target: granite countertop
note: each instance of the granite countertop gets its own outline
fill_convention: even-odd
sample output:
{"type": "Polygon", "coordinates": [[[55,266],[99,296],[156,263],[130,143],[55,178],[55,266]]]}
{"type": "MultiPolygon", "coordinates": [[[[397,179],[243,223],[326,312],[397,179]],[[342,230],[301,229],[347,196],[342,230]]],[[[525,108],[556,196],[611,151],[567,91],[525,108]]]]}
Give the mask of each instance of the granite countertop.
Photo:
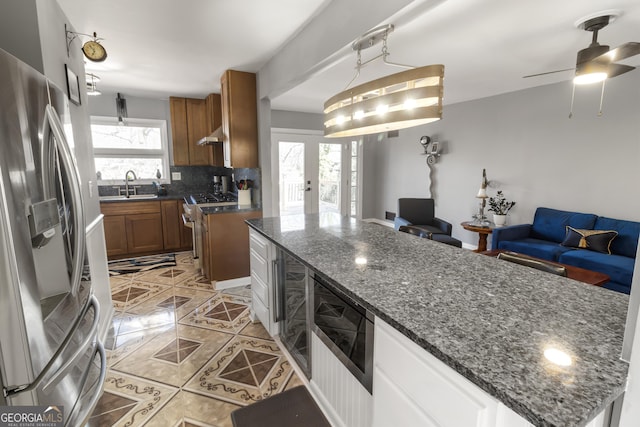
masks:
{"type": "Polygon", "coordinates": [[[398,232],[388,227],[359,221],[333,214],[321,214],[247,220],[250,226],[290,252],[341,290],[432,354],[533,424],[539,426],[584,426],[624,391],[629,364],[620,359],[629,296],[429,240],[398,232]],[[565,367],[555,365],[542,356],[547,347],[562,350],[572,358],[572,365],[565,367]],[[366,258],[366,264],[356,264],[356,258],[366,258]]]}
{"type": "Polygon", "coordinates": [[[100,203],[127,202],[134,201],[151,201],[174,200],[184,200],[185,196],[183,195],[173,195],[159,196],[153,197],[153,195],[149,195],[149,197],[145,197],[146,195],[139,194],[144,197],[137,197],[139,198],[134,197],[126,198],[122,197],[114,198],[110,198],[116,196],[102,196],[98,199],[100,203]],[[106,197],[104,199],[101,197],[106,197]]]}
{"type": "Polygon", "coordinates": [[[224,206],[202,207],[199,206],[204,215],[217,214],[222,213],[239,212],[258,211],[262,209],[258,206],[250,205],[241,205],[233,204],[235,205],[224,206]]]}

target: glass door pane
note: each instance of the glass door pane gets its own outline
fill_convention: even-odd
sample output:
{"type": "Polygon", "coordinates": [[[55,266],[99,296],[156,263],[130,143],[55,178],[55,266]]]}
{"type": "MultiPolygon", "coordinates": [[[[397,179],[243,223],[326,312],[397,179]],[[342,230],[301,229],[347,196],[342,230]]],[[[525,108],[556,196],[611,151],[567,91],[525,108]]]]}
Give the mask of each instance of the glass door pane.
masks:
{"type": "Polygon", "coordinates": [[[310,376],[309,361],[309,339],[308,331],[309,325],[307,307],[308,296],[307,291],[307,270],[303,264],[283,250],[279,250],[278,260],[282,269],[282,274],[281,278],[284,309],[284,315],[281,324],[280,338],[291,355],[309,378],[310,376]]]}
{"type": "Polygon", "coordinates": [[[333,212],[340,213],[341,199],[342,148],[342,144],[330,143],[319,143],[319,175],[318,192],[319,202],[318,204],[320,212],[333,212]]]}
{"type": "Polygon", "coordinates": [[[298,142],[287,142],[279,141],[279,184],[280,216],[304,213],[305,179],[305,144],[298,142]]]}

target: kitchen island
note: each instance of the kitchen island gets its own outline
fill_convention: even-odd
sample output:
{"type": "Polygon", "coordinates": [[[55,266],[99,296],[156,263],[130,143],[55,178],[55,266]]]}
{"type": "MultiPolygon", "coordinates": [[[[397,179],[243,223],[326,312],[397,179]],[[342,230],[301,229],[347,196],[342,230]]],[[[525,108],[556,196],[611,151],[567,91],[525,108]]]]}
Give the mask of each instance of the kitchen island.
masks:
{"type": "MultiPolygon", "coordinates": [[[[620,358],[628,299],[625,295],[413,236],[381,226],[331,214],[256,219],[246,221],[251,228],[291,254],[340,292],[357,302],[376,316],[376,340],[378,340],[378,323],[389,325],[428,354],[519,415],[519,419],[537,426],[584,426],[605,410],[624,391],[628,365],[620,358]],[[548,359],[550,350],[565,357],[556,364],[548,359]]],[[[374,374],[373,399],[382,388],[374,374]]],[[[374,360],[380,356],[376,345],[374,360]]]]}

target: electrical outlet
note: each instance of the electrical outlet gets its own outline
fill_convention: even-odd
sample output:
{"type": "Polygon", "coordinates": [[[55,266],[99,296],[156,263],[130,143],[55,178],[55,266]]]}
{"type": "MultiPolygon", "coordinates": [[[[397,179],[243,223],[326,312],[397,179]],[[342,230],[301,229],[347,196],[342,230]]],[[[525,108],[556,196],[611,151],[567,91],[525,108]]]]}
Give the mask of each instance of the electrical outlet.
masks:
{"type": "Polygon", "coordinates": [[[181,180],[181,172],[172,172],[171,174],[171,178],[173,181],[177,181],[181,180]]]}

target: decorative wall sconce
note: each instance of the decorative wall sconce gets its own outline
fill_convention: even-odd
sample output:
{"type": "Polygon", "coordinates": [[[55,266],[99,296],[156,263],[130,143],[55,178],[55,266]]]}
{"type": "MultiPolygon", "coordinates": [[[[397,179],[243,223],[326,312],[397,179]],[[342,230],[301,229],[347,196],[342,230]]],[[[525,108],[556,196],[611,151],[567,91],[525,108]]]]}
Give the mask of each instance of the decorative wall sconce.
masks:
{"type": "Polygon", "coordinates": [[[425,151],[421,154],[428,156],[426,158],[426,162],[429,168],[429,190],[430,198],[435,198],[434,193],[434,178],[433,174],[434,170],[433,166],[441,155],[440,151],[442,146],[438,141],[433,141],[431,137],[427,136],[422,136],[419,141],[425,151]]]}
{"type": "Polygon", "coordinates": [[[85,75],[86,83],[87,95],[92,96],[102,95],[101,94],[101,93],[97,88],[97,84],[100,80],[100,78],[96,75],[92,73],[86,73],[85,75]]]}
{"type": "Polygon", "coordinates": [[[123,125],[125,124],[125,120],[128,116],[127,112],[126,99],[119,93],[117,93],[116,102],[116,106],[118,121],[119,124],[123,125]]]}
{"type": "Polygon", "coordinates": [[[394,30],[394,25],[388,24],[371,30],[352,43],[352,47],[357,53],[356,73],[344,91],[327,100],[324,105],[325,137],[338,137],[362,135],[390,131],[411,127],[439,120],[442,115],[444,65],[431,65],[418,68],[388,61],[387,35],[394,30]],[[409,69],[348,89],[354,80],[359,76],[361,68],[382,57],[384,64],[409,69]],[[381,54],[365,62],[361,61],[361,50],[368,48],[382,41],[383,45],[381,54]]]}
{"type": "Polygon", "coordinates": [[[67,45],[67,55],[70,56],[70,45],[76,38],[85,37],[90,37],[82,46],[82,51],[86,58],[94,62],[101,62],[105,60],[107,56],[106,50],[100,42],[103,38],[98,38],[96,31],[92,35],[71,31],[67,29],[67,25],[65,23],[65,30],[67,45]]]}
{"type": "Polygon", "coordinates": [[[441,145],[438,141],[434,141],[428,136],[421,136],[420,142],[423,147],[424,151],[423,155],[427,155],[426,163],[430,166],[436,163],[438,158],[441,156],[440,149],[441,151],[441,145]]]}

